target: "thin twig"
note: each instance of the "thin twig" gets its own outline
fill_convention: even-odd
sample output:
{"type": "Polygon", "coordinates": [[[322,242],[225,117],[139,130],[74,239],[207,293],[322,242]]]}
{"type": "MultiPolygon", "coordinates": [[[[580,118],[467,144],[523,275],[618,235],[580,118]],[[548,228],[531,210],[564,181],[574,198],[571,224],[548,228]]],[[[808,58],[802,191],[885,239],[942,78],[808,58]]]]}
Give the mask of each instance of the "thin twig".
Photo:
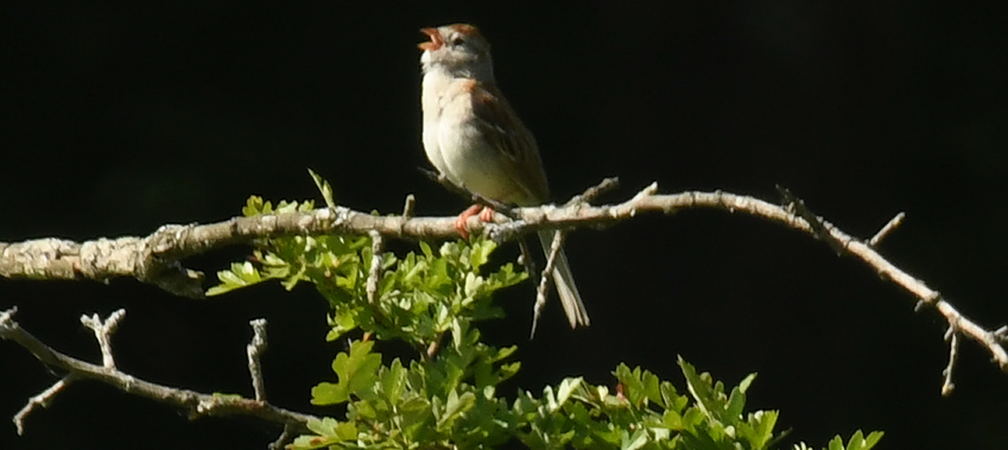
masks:
{"type": "Polygon", "coordinates": [[[830,237],[830,232],[833,226],[827,222],[821,217],[816,215],[805,205],[804,201],[792,194],[790,190],[778,184],[776,188],[786,202],[786,208],[805,221],[810,227],[813,235],[817,238],[827,243],[838,255],[844,253],[843,243],[830,237]]]}
{"type": "Polygon", "coordinates": [[[412,194],[408,194],[405,199],[404,204],[403,210],[401,216],[404,220],[413,217],[415,208],[416,202],[415,196],[412,194]]]}
{"type": "Polygon", "coordinates": [[[895,216],[884,226],[868,241],[868,245],[875,248],[886,236],[901,225],[906,216],[904,212],[900,212],[895,216]]]}
{"type": "Polygon", "coordinates": [[[530,340],[534,338],[535,333],[542,310],[546,303],[548,294],[551,286],[552,275],[555,269],[555,265],[562,246],[564,234],[561,230],[557,230],[552,240],[545,267],[539,279],[539,286],[537,290],[536,301],[533,308],[533,320],[530,335],[530,340]]]}
{"type": "Polygon", "coordinates": [[[88,328],[92,329],[99,344],[103,360],[103,366],[112,369],[116,368],[111,343],[111,336],[117,328],[119,323],[125,315],[125,309],[119,309],[113,313],[103,322],[96,313],[89,317],[83,314],[79,320],[88,328]]]}
{"type": "Polygon", "coordinates": [[[1003,344],[1008,342],[1008,325],[1002,326],[993,332],[993,337],[999,342],[1003,344]]]}
{"type": "Polygon", "coordinates": [[[365,285],[367,299],[370,304],[375,304],[377,300],[377,291],[379,286],[381,275],[382,258],[383,240],[381,234],[374,230],[370,230],[369,235],[372,241],[372,257],[370,263],[369,274],[365,285]]]}
{"type": "Polygon", "coordinates": [[[440,332],[428,345],[422,354],[426,357],[426,360],[432,360],[437,354],[440,350],[442,341],[443,341],[446,332],[440,332]]]}
{"type": "Polygon", "coordinates": [[[287,444],[293,441],[295,432],[295,426],[290,423],[285,424],[281,433],[275,441],[271,443],[268,447],[271,450],[280,450],[284,449],[287,444]]]}
{"type": "Polygon", "coordinates": [[[57,394],[71,383],[74,379],[72,375],[68,375],[58,381],[41,393],[30,398],[24,407],[15,414],[13,421],[16,427],[18,435],[24,435],[24,421],[29,414],[39,407],[43,408],[47,407],[52,400],[57,394]]]}
{"type": "Polygon", "coordinates": [[[601,195],[609,192],[619,187],[619,181],[618,177],[610,177],[604,179],[598,184],[587,189],[582,193],[571,198],[564,206],[569,206],[582,203],[589,203],[601,195]]]}
{"type": "Polygon", "coordinates": [[[267,321],[263,318],[251,320],[250,324],[253,329],[253,339],[247,346],[247,350],[248,366],[256,400],[262,402],[266,402],[266,395],[260,359],[261,355],[268,348],[266,330],[267,321]]]}
{"type": "Polygon", "coordinates": [[[941,391],[942,396],[947,397],[951,395],[955,386],[952,380],[954,366],[957,360],[959,345],[959,336],[952,326],[950,327],[946,336],[949,342],[950,350],[948,365],[943,371],[944,379],[941,391]]]}

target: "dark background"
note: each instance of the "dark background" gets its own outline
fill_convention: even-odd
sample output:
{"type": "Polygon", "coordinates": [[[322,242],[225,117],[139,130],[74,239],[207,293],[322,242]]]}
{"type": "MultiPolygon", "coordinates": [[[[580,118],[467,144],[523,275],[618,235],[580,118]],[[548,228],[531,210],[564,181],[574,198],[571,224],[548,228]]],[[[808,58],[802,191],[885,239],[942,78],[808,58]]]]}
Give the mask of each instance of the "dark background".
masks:
{"type": "MultiPolygon", "coordinates": [[[[48,236],[82,239],[148,234],[164,223],[213,222],[236,215],[250,193],[276,200],[319,198],[305,168],[312,167],[330,180],[341,203],[357,209],[397,213],[406,194],[415,193],[418,214],[451,215],[466,206],[415,171],[426,163],[420,143],[418,28],[458,21],[475,22],[494,45],[499,84],[538,139],[556,198],[565,199],[606,176],[620,175],[624,189],[603,201],[620,201],[654,180],[664,192],[723,189],[776,201],[775,184],[787,185],[814,210],[851,234],[869,237],[898,211],[907,211],[907,222],[880,247],[885,256],[945,294],[962,312],[993,329],[1008,320],[1003,279],[1008,268],[1004,195],[1008,181],[1008,5],[1002,2],[841,1],[595,3],[533,7],[521,4],[376,4],[351,9],[339,2],[259,5],[242,2],[167,2],[5,3],[0,9],[0,118],[0,240],[9,242],[48,236]]],[[[571,332],[555,302],[549,305],[537,339],[526,342],[533,296],[527,284],[500,298],[510,317],[483,327],[491,342],[521,344],[522,372],[501,393],[534,390],[581,373],[591,382],[613,385],[610,373],[618,362],[644,366],[683,387],[676,354],[732,385],[754,370],[760,373],[750,393],[750,407],[781,410],[779,429],[794,428],[790,438],[821,446],[837,432],[847,437],[856,429],[886,431],[881,448],[1004,448],[1008,443],[1008,379],[972,341],[963,344],[951,399],[938,395],[947,358],[943,320],[932,312],[913,313],[914,299],[850,257],[838,257],[824,244],[775,223],[718,211],[688,211],[672,217],[646,216],[604,231],[584,230],[571,236],[567,250],[594,325],[571,332]]],[[[269,398],[280,406],[321,414],[337,412],[308,406],[310,386],[332,377],[328,362],[342,346],[323,342],[325,304],[307,287],[288,294],[270,284],[208,301],[183,300],[128,279],[99,283],[0,281],[0,308],[18,305],[18,323],[58,350],[100,362],[95,342],[77,319],[83,313],[129,311],[114,341],[119,368],[143,379],[200,390],[251,394],[243,355],[253,317],[269,318],[270,350],[263,359],[269,398]]],[[[186,419],[171,408],[82,381],[28,418],[26,437],[0,423],[0,448],[263,448],[278,432],[250,419],[186,419]]],[[[0,416],[10,418],[26,401],[57,379],[17,345],[0,342],[0,416]]],[[[210,274],[246,252],[238,248],[190,261],[210,274]]]]}

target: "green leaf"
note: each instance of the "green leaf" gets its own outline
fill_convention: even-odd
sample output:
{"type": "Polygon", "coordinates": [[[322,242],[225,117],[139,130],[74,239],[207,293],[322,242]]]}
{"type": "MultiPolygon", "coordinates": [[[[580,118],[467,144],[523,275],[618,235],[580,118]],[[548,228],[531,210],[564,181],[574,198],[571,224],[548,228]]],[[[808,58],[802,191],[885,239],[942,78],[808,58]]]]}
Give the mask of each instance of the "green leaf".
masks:
{"type": "Polygon", "coordinates": [[[546,404],[547,409],[551,412],[556,411],[558,406],[556,400],[553,390],[551,386],[547,385],[543,390],[543,400],[546,404]]]}
{"type": "Polygon", "coordinates": [[[750,413],[746,422],[739,423],[737,427],[737,432],[739,437],[750,443],[750,448],[756,449],[767,448],[768,444],[773,440],[773,429],[776,423],[778,416],[777,411],[757,411],[754,413],[750,413]]]}
{"type": "Polygon", "coordinates": [[[451,428],[454,422],[467,411],[475,405],[476,401],[475,395],[471,392],[467,392],[460,396],[458,395],[456,389],[449,392],[447,400],[445,404],[444,411],[438,419],[437,426],[437,430],[445,430],[451,428]]]}
{"type": "MultiPolygon", "coordinates": [[[[863,435],[862,431],[858,428],[854,433],[849,440],[845,450],[870,450],[882,437],[883,433],[878,431],[872,432],[866,439],[863,435]]],[[[830,443],[830,450],[832,450],[833,442],[841,439],[840,436],[836,436],[830,443]]]]}
{"type": "Polygon", "coordinates": [[[662,420],[664,426],[672,430],[681,431],[686,429],[683,418],[678,412],[671,410],[666,410],[663,415],[662,420]]]}
{"type": "Polygon", "coordinates": [[[308,450],[328,447],[341,441],[335,437],[328,437],[313,435],[302,435],[295,438],[294,442],[287,447],[290,450],[308,450]]]}
{"type": "Polygon", "coordinates": [[[243,216],[249,217],[256,216],[256,215],[265,214],[264,207],[269,208],[269,203],[266,201],[265,206],[262,198],[258,196],[253,195],[248,198],[246,204],[242,209],[243,216]]]}
{"type": "Polygon", "coordinates": [[[828,450],[844,450],[842,438],[838,435],[829,441],[828,446],[828,450]]]}
{"type": "Polygon", "coordinates": [[[405,369],[397,357],[388,369],[383,372],[380,380],[381,390],[390,405],[394,406],[399,404],[405,388],[406,377],[407,373],[405,369]]]}
{"type": "Polygon", "coordinates": [[[866,440],[865,438],[864,450],[868,450],[872,448],[880,441],[884,434],[882,431],[874,431],[867,436],[866,440]]]}
{"type": "Polygon", "coordinates": [[[419,244],[421,250],[425,257],[429,259],[434,257],[433,252],[430,246],[427,242],[423,241],[422,240],[419,244]]]}
{"type": "Polygon", "coordinates": [[[472,250],[470,257],[470,265],[474,270],[478,269],[484,265],[489,261],[490,254],[495,250],[497,244],[493,241],[488,239],[477,240],[473,243],[472,250]]]}
{"type": "Polygon", "coordinates": [[[309,419],[306,425],[309,430],[321,435],[328,435],[335,427],[339,423],[334,419],[327,417],[320,420],[315,418],[309,419]]]}
{"type": "Polygon", "coordinates": [[[232,263],[230,270],[222,271],[217,272],[218,278],[221,284],[211,287],[206,293],[207,297],[221,294],[236,289],[258,283],[266,279],[262,277],[257,269],[248,261],[243,263],[232,263]]]}
{"type": "Polygon", "coordinates": [[[334,311],[332,315],[326,319],[331,328],[330,332],[325,339],[330,342],[340,337],[344,334],[357,328],[359,324],[357,321],[356,310],[349,308],[339,308],[334,311]]]}
{"type": "Polygon", "coordinates": [[[642,382],[642,394],[651,402],[653,402],[662,407],[666,406],[660,390],[660,380],[657,375],[645,370],[642,374],[641,380],[642,382]]]}
{"type": "Polygon", "coordinates": [[[356,439],[358,435],[357,427],[353,423],[347,422],[340,422],[334,419],[326,417],[320,420],[315,418],[308,419],[307,427],[318,435],[303,435],[296,438],[293,444],[287,448],[294,450],[300,450],[315,449],[325,447],[345,441],[356,439]]]}
{"type": "Polygon", "coordinates": [[[622,363],[617,366],[614,374],[622,389],[623,395],[631,405],[638,406],[643,395],[643,384],[640,379],[640,371],[639,367],[632,371],[627,365],[622,363]]]}
{"type": "Polygon", "coordinates": [[[687,382],[687,387],[698,407],[702,412],[714,421],[732,423],[737,421],[737,417],[729,415],[726,406],[726,399],[723,390],[723,386],[720,382],[714,383],[708,373],[698,374],[693,366],[679,356],[678,362],[687,382]]]}
{"type": "Polygon", "coordinates": [[[580,377],[575,378],[565,378],[558,387],[557,392],[557,407],[563,407],[570,397],[581,385],[584,380],[580,377]]]}
{"type": "Polygon", "coordinates": [[[291,213],[299,211],[310,210],[313,208],[313,202],[309,201],[301,203],[294,201],[289,202],[285,200],[281,200],[277,205],[275,209],[275,214],[287,213],[291,213]]]}
{"type": "Polygon", "coordinates": [[[638,429],[632,435],[624,434],[624,438],[620,446],[621,450],[635,450],[643,447],[648,441],[647,432],[643,429],[638,429]]]}
{"type": "Polygon", "coordinates": [[[350,354],[339,352],[332,364],[332,369],[338,376],[338,384],[323,382],[312,389],[312,404],[325,405],[344,402],[348,400],[351,395],[361,396],[364,391],[371,388],[377,379],[377,371],[381,364],[381,354],[370,354],[374,341],[353,341],[351,345],[350,354]]]}
{"type": "Polygon", "coordinates": [[[348,399],[346,391],[337,384],[326,382],[322,382],[312,388],[311,391],[312,398],[311,403],[315,405],[327,405],[344,402],[348,399]]]}
{"type": "Polygon", "coordinates": [[[329,183],[310,168],[308,170],[328,207],[333,208],[337,206],[333,198],[333,194],[332,189],[329,183]]]}
{"type": "Polygon", "coordinates": [[[864,450],[868,450],[872,448],[882,440],[882,435],[885,435],[880,431],[874,431],[869,433],[867,438],[865,440],[864,450]]]}
{"type": "Polygon", "coordinates": [[[738,387],[734,387],[729,395],[725,410],[726,414],[725,419],[734,421],[741,418],[743,410],[745,405],[746,397],[742,390],[738,387]]]}
{"type": "Polygon", "coordinates": [[[755,379],[757,375],[755,372],[750,374],[741,381],[738,387],[741,393],[745,394],[751,384],[755,379]]]}
{"type": "Polygon", "coordinates": [[[688,398],[678,394],[673,384],[667,381],[661,381],[659,388],[662,399],[662,403],[667,410],[671,410],[677,412],[681,412],[688,402],[688,398]]]}

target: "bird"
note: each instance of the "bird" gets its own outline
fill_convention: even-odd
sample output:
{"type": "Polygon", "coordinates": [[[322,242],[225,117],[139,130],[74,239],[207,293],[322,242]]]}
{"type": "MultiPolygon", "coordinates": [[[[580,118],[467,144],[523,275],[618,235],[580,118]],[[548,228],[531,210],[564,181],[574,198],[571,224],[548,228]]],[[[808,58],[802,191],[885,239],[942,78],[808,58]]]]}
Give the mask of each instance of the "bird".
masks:
{"type": "MultiPolygon", "coordinates": [[[[423,120],[422,140],[426,155],[433,166],[451,183],[478,195],[501,203],[522,206],[539,206],[549,201],[550,191],[536,141],[499,89],[495,80],[489,43],[474,25],[458,23],[419,30],[430,39],[417,45],[422,52],[420,59],[423,74],[421,100],[423,120]]],[[[553,276],[560,300],[571,328],[590,325],[590,320],[573,277],[566,255],[561,248],[556,258],[553,276]]],[[[466,220],[479,212],[481,220],[492,221],[493,210],[476,204],[459,216],[456,226],[464,236],[466,220]]],[[[554,232],[545,229],[537,234],[545,252],[549,254],[554,232]]]]}

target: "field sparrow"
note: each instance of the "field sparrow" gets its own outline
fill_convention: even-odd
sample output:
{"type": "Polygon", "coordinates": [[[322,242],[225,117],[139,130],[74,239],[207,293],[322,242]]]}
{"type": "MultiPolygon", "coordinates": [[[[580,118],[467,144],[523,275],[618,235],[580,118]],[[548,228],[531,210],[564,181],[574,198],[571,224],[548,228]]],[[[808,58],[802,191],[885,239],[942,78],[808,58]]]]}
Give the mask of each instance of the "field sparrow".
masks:
{"type": "MultiPolygon", "coordinates": [[[[532,207],[549,201],[549,190],[536,142],[497,87],[494,78],[489,44],[474,26],[464,23],[421,29],[431,40],[420,44],[422,70],[423,145],[428,158],[441,174],[454,184],[486,198],[509,204],[532,207]]],[[[555,262],[554,279],[564,309],[572,328],[589,325],[590,321],[571,273],[565,254],[561,250],[555,262]]],[[[548,254],[554,231],[541,231],[538,236],[548,254]]],[[[475,205],[460,216],[460,225],[464,226],[465,220],[481,210],[475,205]]],[[[492,210],[485,210],[481,218],[487,221],[492,215],[492,210]]]]}

